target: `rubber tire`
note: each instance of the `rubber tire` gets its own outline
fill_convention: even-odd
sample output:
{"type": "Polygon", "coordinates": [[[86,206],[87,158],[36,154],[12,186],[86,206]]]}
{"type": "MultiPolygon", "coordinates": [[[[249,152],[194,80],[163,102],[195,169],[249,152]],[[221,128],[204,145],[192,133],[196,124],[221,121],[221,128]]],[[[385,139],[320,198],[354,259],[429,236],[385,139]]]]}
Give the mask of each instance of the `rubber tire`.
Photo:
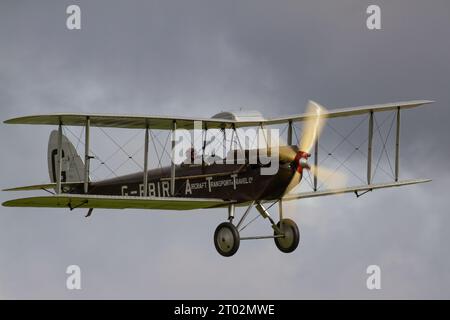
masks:
{"type": "Polygon", "coordinates": [[[228,222],[222,222],[216,229],[214,235],[214,243],[215,247],[219,254],[225,257],[229,257],[233,255],[238,251],[240,244],[240,238],[239,233],[236,227],[232,223],[228,222]],[[227,245],[219,242],[225,242],[225,238],[218,239],[220,232],[226,232],[226,235],[232,237],[232,245],[227,245]],[[227,246],[227,248],[227,250],[224,250],[223,246],[227,246]]]}
{"type": "MultiPolygon", "coordinates": [[[[300,233],[297,224],[293,220],[289,219],[283,219],[282,228],[282,232],[292,237],[291,239],[283,238],[274,238],[275,244],[279,250],[285,253],[290,253],[296,250],[298,246],[300,239],[300,233]]],[[[277,223],[278,228],[280,228],[280,222],[277,223]]],[[[273,233],[276,235],[276,232],[273,233]]]]}

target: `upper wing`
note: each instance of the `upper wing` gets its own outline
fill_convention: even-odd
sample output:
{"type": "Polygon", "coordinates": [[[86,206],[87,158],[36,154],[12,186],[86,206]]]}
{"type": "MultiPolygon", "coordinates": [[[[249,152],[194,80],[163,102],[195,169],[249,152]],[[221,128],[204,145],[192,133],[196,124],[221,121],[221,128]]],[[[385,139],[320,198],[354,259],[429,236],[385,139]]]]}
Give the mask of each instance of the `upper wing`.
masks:
{"type": "MultiPolygon", "coordinates": [[[[126,115],[100,114],[81,114],[60,113],[56,114],[38,115],[15,118],[4,121],[8,124],[60,125],[58,124],[69,126],[85,126],[89,117],[91,127],[107,127],[137,129],[144,129],[148,127],[152,129],[159,129],[172,130],[174,121],[176,121],[176,127],[182,129],[194,129],[195,121],[202,122],[202,127],[210,129],[219,128],[243,127],[258,126],[262,124],[269,125],[286,123],[290,121],[303,121],[314,115],[309,113],[284,117],[261,120],[235,120],[211,118],[168,117],[164,116],[148,116],[126,115]]],[[[424,104],[428,104],[434,102],[427,100],[415,100],[417,101],[399,102],[358,107],[337,109],[325,112],[323,116],[329,118],[359,115],[367,113],[394,110],[398,108],[403,109],[416,107],[424,104]]]]}
{"type": "Polygon", "coordinates": [[[144,129],[148,127],[152,129],[162,129],[171,130],[173,127],[173,122],[176,121],[176,127],[180,129],[194,129],[194,123],[197,121],[203,124],[204,129],[206,124],[208,128],[215,128],[230,127],[237,121],[222,119],[212,119],[200,118],[178,117],[156,116],[122,115],[118,114],[82,114],[56,113],[58,114],[34,115],[15,118],[4,121],[7,124],[23,124],[46,125],[58,125],[60,124],[68,126],[85,126],[87,118],[89,118],[91,127],[106,127],[117,128],[140,129],[144,129]]]}
{"type": "Polygon", "coordinates": [[[423,183],[430,182],[430,179],[414,179],[412,180],[405,180],[396,182],[388,183],[373,184],[353,187],[349,187],[326,190],[324,191],[306,192],[295,194],[289,194],[284,197],[283,196],[283,200],[293,200],[307,198],[318,197],[322,196],[339,194],[350,193],[355,193],[359,191],[370,191],[378,189],[402,186],[423,183]]]}
{"type": "MultiPolygon", "coordinates": [[[[382,104],[372,105],[356,107],[346,108],[342,108],[331,110],[327,110],[320,114],[325,118],[332,118],[352,116],[360,115],[365,114],[372,112],[376,112],[389,111],[400,109],[407,109],[417,107],[421,105],[429,104],[435,102],[430,100],[413,100],[415,101],[397,102],[382,104]]],[[[286,117],[274,118],[267,121],[271,124],[278,124],[285,123],[289,121],[302,121],[306,120],[312,116],[317,116],[314,114],[301,114],[297,115],[289,116],[286,117]]]]}
{"type": "Polygon", "coordinates": [[[37,207],[60,208],[91,208],[114,209],[151,209],[174,210],[185,210],[220,207],[229,204],[233,202],[219,199],[200,199],[178,198],[139,197],[123,196],[106,196],[92,195],[70,194],[62,195],[33,197],[17,199],[4,202],[2,205],[6,207],[37,207]]]}

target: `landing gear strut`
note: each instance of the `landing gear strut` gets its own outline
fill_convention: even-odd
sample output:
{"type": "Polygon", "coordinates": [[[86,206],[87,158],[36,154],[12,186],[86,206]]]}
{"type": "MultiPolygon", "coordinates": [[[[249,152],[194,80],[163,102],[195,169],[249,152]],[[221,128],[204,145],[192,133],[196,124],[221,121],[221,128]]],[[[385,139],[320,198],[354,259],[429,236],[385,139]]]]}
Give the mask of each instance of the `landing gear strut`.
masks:
{"type": "Polygon", "coordinates": [[[264,239],[273,238],[278,249],[285,253],[291,253],[298,247],[300,236],[299,230],[297,225],[292,219],[283,219],[281,199],[279,201],[280,207],[279,209],[280,221],[276,224],[265,207],[259,202],[251,202],[249,206],[235,227],[233,222],[235,211],[234,205],[230,205],[228,209],[228,218],[229,222],[222,222],[216,229],[214,235],[214,244],[217,250],[222,256],[229,257],[235,254],[239,248],[241,240],[264,239]],[[241,237],[240,233],[246,226],[240,228],[253,206],[255,206],[260,215],[264,218],[267,218],[270,222],[274,231],[273,235],[263,236],[241,237]]]}

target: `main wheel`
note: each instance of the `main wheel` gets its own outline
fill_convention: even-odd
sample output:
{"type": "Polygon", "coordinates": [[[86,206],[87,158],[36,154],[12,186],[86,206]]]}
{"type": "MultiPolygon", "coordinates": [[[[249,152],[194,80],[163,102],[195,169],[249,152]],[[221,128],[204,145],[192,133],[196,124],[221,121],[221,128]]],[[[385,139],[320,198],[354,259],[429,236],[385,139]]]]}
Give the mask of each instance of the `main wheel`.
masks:
{"type": "Polygon", "coordinates": [[[240,238],[239,233],[236,227],[232,223],[228,222],[222,222],[216,229],[214,235],[214,243],[215,247],[219,254],[223,256],[227,257],[231,256],[235,254],[239,248],[240,242],[240,238]]]}
{"type": "MultiPolygon", "coordinates": [[[[289,219],[284,219],[276,224],[280,228],[285,237],[280,237],[274,238],[277,248],[281,251],[285,253],[289,253],[294,251],[297,247],[299,243],[300,237],[299,230],[297,224],[293,220],[289,219]]],[[[277,235],[276,230],[274,233],[275,237],[277,235]]]]}

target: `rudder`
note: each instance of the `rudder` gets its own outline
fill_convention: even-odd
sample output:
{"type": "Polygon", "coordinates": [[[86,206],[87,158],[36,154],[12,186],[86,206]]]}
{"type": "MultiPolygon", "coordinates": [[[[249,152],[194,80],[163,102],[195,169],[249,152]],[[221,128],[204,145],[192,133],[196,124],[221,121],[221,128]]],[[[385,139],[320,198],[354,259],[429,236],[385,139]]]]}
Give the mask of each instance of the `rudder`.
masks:
{"type": "MultiPolygon", "coordinates": [[[[84,168],[85,166],[81,158],[78,154],[74,146],[66,136],[62,135],[62,159],[61,182],[80,182],[84,180],[84,168]]],[[[54,183],[57,179],[57,174],[59,165],[58,160],[58,130],[53,130],[50,135],[48,145],[48,166],[50,181],[54,183]]]]}

